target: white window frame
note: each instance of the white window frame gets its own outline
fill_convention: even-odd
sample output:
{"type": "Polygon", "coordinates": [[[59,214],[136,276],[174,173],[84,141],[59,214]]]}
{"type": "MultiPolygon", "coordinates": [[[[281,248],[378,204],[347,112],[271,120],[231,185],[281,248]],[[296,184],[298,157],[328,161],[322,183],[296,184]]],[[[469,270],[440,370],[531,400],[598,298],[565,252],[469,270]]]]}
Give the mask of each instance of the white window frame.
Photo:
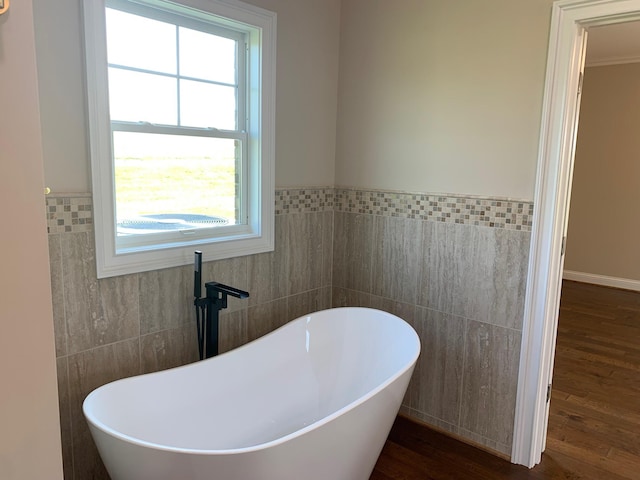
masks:
{"type": "Polygon", "coordinates": [[[275,153],[275,92],[276,14],[236,0],[130,0],[131,2],[169,10],[183,15],[210,20],[212,16],[219,25],[242,31],[247,35],[247,96],[246,103],[247,189],[246,196],[247,224],[219,230],[212,229],[203,237],[200,232],[186,232],[183,239],[159,244],[127,248],[117,244],[114,177],[109,111],[105,11],[108,0],[83,0],[85,52],[90,151],[92,178],[97,277],[101,278],[191,264],[194,250],[202,251],[205,260],[215,260],[270,251],[274,248],[275,153]]]}

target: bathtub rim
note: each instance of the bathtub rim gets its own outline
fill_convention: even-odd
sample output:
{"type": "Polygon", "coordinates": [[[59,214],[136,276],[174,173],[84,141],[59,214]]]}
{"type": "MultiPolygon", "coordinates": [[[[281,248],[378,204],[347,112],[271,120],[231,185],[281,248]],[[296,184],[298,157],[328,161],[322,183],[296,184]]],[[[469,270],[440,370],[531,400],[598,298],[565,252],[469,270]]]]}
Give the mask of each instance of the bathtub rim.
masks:
{"type": "Polygon", "coordinates": [[[301,319],[321,312],[343,310],[375,311],[391,317],[396,321],[403,322],[408,327],[417,346],[416,350],[409,360],[395,373],[364,395],[342,407],[334,412],[300,429],[273,440],[245,447],[225,449],[199,449],[169,446],[139,439],[122,433],[106,425],[87,414],[86,406],[91,397],[104,386],[117,382],[128,381],[137,377],[159,374],[172,370],[187,368],[195,363],[192,363],[159,371],[127,377],[109,382],[92,390],[85,398],[82,405],[83,414],[89,426],[97,429],[107,435],[137,446],[168,452],[195,455],[235,455],[260,451],[277,446],[318,428],[342,416],[376,395],[400,378],[410,369],[414,367],[421,352],[421,342],[413,326],[403,319],[391,313],[378,309],[366,307],[336,307],[316,311],[293,319],[275,330],[241,346],[212,358],[202,361],[213,361],[218,357],[250,347],[253,343],[273,335],[301,319]]]}

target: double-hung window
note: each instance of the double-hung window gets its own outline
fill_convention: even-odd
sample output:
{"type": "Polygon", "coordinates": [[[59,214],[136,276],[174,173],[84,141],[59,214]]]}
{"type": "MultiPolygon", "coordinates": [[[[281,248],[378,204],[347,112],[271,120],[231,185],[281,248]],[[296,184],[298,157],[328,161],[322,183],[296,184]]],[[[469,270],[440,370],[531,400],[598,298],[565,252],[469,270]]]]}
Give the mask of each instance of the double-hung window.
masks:
{"type": "Polygon", "coordinates": [[[195,249],[203,251],[207,260],[267,251],[273,249],[275,14],[232,0],[183,0],[179,2],[156,0],[85,0],[85,40],[87,47],[87,81],[98,277],[105,277],[190,263],[195,249]]]}

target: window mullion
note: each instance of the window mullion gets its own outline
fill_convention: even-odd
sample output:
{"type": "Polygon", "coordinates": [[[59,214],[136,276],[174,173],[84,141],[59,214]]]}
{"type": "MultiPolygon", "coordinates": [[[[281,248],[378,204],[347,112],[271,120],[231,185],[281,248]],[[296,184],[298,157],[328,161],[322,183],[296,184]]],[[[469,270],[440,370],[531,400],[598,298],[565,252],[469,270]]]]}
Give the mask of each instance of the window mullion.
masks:
{"type": "Polygon", "coordinates": [[[239,86],[235,83],[229,83],[184,75],[180,75],[176,74],[142,68],[139,68],[126,65],[122,65],[114,63],[109,63],[108,66],[110,68],[148,74],[171,78],[177,78],[178,76],[182,79],[195,81],[211,85],[217,85],[227,87],[232,87],[236,88],[239,86]]]}
{"type": "Polygon", "coordinates": [[[243,131],[227,130],[221,130],[213,128],[188,127],[154,124],[147,122],[137,122],[111,121],[111,127],[112,131],[165,134],[207,137],[217,138],[236,139],[246,141],[247,137],[247,133],[243,131]]]}
{"type": "Polygon", "coordinates": [[[179,26],[177,25],[175,26],[176,38],[176,65],[177,79],[176,83],[177,113],[177,125],[181,125],[181,98],[180,91],[181,83],[180,60],[180,49],[179,26]]]}

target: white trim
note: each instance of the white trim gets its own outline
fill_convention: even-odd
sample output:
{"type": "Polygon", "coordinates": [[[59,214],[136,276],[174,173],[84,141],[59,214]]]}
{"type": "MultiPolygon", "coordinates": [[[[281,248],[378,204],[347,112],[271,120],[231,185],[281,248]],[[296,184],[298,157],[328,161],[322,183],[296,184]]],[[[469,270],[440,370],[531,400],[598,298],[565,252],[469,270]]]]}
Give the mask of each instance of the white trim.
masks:
{"type": "Polygon", "coordinates": [[[545,445],[547,418],[546,390],[551,378],[551,369],[553,364],[563,257],[560,253],[569,204],[574,144],[579,104],[577,100],[578,82],[583,60],[582,42],[585,27],[623,22],[640,18],[640,0],[559,0],[553,5],[539,151],[528,278],[525,305],[511,462],[532,467],[539,463],[545,445]]]}
{"type": "Polygon", "coordinates": [[[111,127],[108,115],[108,91],[105,19],[105,0],[83,0],[83,6],[90,150],[92,161],[92,176],[97,277],[102,278],[188,264],[192,262],[194,248],[201,251],[206,261],[270,251],[274,250],[275,185],[276,14],[236,0],[146,0],[146,4],[165,5],[169,2],[181,5],[195,15],[208,12],[219,21],[246,33],[249,58],[248,108],[251,112],[247,126],[248,146],[254,158],[260,160],[250,162],[247,174],[250,189],[247,210],[251,213],[245,233],[231,232],[226,237],[164,244],[166,248],[155,250],[145,249],[132,253],[117,248],[115,237],[115,212],[112,181],[111,141],[110,137],[111,127]]]}
{"type": "Polygon", "coordinates": [[[563,275],[563,279],[592,284],[629,290],[640,291],[640,281],[638,280],[628,279],[608,276],[574,271],[564,270],[563,275]]]}

